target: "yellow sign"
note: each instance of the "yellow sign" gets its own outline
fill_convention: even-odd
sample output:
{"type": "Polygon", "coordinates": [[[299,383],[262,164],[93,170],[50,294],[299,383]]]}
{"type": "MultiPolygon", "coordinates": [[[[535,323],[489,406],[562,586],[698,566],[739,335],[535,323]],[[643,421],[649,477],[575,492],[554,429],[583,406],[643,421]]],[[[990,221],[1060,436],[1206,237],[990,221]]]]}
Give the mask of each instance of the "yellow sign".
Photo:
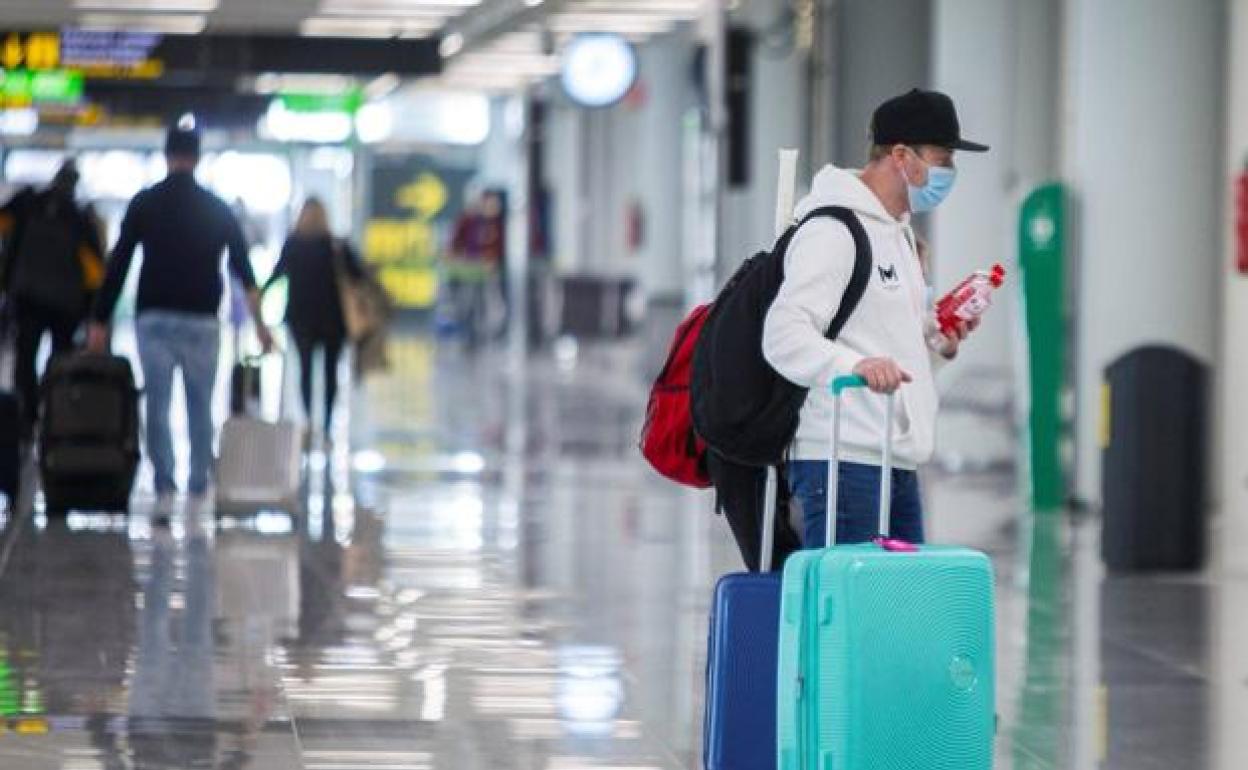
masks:
{"type": "Polygon", "coordinates": [[[15,732],[22,735],[40,735],[48,733],[49,727],[47,720],[42,718],[22,718],[17,721],[15,725],[15,732]]]}
{"type": "Polygon", "coordinates": [[[150,59],[131,65],[99,63],[81,66],[79,68],[88,78],[107,79],[140,79],[144,80],[161,78],[166,70],[163,62],[155,59],[150,59]]]}
{"type": "Polygon", "coordinates": [[[366,224],[364,234],[364,253],[368,262],[379,265],[379,279],[397,305],[404,308],[423,309],[432,307],[436,301],[438,289],[437,263],[440,246],[435,219],[446,208],[450,195],[445,181],[435,171],[421,171],[404,183],[383,194],[390,198],[386,211],[389,215],[372,218],[366,224]],[[403,212],[412,212],[409,219],[403,212]]]}
{"type": "Polygon", "coordinates": [[[57,69],[60,65],[60,36],[55,33],[32,33],[24,37],[17,33],[10,33],[0,47],[0,66],[7,70],[18,69],[36,70],[57,69]]]}
{"type": "Polygon", "coordinates": [[[434,173],[424,172],[415,181],[400,188],[397,195],[397,202],[400,207],[414,211],[425,221],[433,219],[446,206],[448,195],[446,185],[434,173]]]}
{"type": "Polygon", "coordinates": [[[88,77],[114,79],[153,79],[161,77],[165,71],[164,62],[149,55],[161,38],[151,33],[117,31],[67,30],[64,37],[58,32],[9,32],[0,43],[0,69],[38,71],[69,69],[81,72],[88,77]]]}
{"type": "Polygon", "coordinates": [[[380,265],[380,280],[396,303],[406,307],[427,307],[432,305],[436,297],[437,278],[432,265],[437,246],[434,228],[430,222],[418,220],[372,219],[366,224],[364,236],[364,250],[368,261],[380,265]]]}

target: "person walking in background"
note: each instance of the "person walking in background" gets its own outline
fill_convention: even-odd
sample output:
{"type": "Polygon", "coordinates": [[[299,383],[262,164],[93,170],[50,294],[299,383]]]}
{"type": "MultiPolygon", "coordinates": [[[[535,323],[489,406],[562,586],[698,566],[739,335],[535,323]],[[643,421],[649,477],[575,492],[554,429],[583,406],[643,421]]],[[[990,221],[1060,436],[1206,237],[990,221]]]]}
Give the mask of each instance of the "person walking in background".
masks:
{"type": "Polygon", "coordinates": [[[164,180],[136,195],[127,209],[101,291],[95,303],[88,338],[89,349],[102,352],[108,349],[109,323],[139,244],[144,250],[136,304],[136,334],[146,399],[146,449],[154,470],[159,511],[168,513],[177,490],[169,413],[173,373],[180,368],[186,394],[191,450],[188,490],[193,508],[200,508],[207,502],[215,431],[212,418],[212,398],[217,376],[221,332],[218,316],[223,294],[222,251],[228,251],[229,271],[243,282],[259,340],[267,351],[273,343],[261,317],[258,292],[243,233],[229,206],[195,180],[194,173],[200,158],[200,136],[192,127],[174,126],[167,134],[165,149],[168,173],[164,180]]]}
{"type": "Polygon", "coordinates": [[[314,417],[313,400],[314,353],[319,349],[323,351],[324,394],[322,422],[322,446],[327,449],[338,385],[338,364],[347,336],[341,293],[341,281],[363,281],[365,276],[356,253],[345,241],[335,238],[331,232],[326,208],[319,199],[312,197],[302,207],[293,232],[284,245],[278,262],[264,288],[265,292],[282,276],[288,279],[287,323],[299,354],[301,396],[309,426],[307,441],[311,441],[314,417]]]}
{"type": "Polygon", "coordinates": [[[80,174],[72,158],[62,165],[47,188],[39,192],[28,188],[17,193],[0,211],[0,233],[6,235],[8,256],[2,291],[11,305],[16,328],[15,377],[19,404],[21,439],[28,443],[33,437],[39,404],[37,358],[44,334],[51,334],[53,355],[69,352],[74,346],[74,334],[87,316],[93,292],[99,288],[104,274],[103,250],[99,231],[87,208],[78,205],[74,197],[80,174]]]}
{"type": "Polygon", "coordinates": [[[473,198],[455,223],[449,249],[449,269],[451,288],[458,311],[458,321],[464,332],[469,349],[475,349],[483,337],[488,337],[488,293],[500,271],[505,255],[505,233],[502,195],[497,190],[488,190],[477,197],[473,198]]]}

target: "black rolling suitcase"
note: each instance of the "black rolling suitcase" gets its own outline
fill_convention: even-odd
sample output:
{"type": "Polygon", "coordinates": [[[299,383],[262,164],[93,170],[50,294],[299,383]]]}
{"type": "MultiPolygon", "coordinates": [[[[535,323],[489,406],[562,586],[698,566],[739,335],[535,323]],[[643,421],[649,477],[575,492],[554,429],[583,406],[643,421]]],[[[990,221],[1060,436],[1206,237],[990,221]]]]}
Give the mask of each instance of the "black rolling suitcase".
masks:
{"type": "Polygon", "coordinates": [[[244,357],[235,364],[231,372],[230,409],[231,416],[257,416],[260,410],[261,392],[261,370],[259,359],[255,357],[244,357]]]}
{"type": "Polygon", "coordinates": [[[126,511],[140,456],[138,396],[132,371],[127,359],[117,356],[76,353],[58,357],[50,364],[42,385],[40,468],[46,508],[49,513],[62,513],[71,509],[110,511],[126,511]]]}

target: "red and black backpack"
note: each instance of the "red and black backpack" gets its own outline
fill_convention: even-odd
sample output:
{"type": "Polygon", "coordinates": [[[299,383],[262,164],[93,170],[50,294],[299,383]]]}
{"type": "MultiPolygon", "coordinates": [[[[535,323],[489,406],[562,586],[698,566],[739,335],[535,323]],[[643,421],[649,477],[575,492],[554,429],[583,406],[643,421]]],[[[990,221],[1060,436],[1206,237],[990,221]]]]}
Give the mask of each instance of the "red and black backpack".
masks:
{"type": "Polygon", "coordinates": [[[863,226],[851,210],[835,206],[816,209],[784,232],[771,251],[763,251],[744,262],[720,292],[713,304],[697,306],[678,326],[663,369],[651,389],[640,445],[642,453],[659,474],[683,484],[703,489],[712,486],[706,463],[708,447],[738,465],[760,467],[781,463],[797,427],[798,416],[808,391],[782,377],[765,359],[762,350],[763,322],[783,280],[784,255],[796,231],[809,220],[824,217],[840,220],[849,230],[855,245],[855,261],[852,275],[837,312],[825,334],[834,340],[861,300],[870,276],[872,261],[870,244],[863,226]]]}
{"type": "Polygon", "coordinates": [[[698,488],[708,488],[711,484],[706,465],[706,445],[694,431],[691,413],[689,392],[694,348],[712,306],[705,304],[695,308],[678,326],[665,363],[650,392],[640,445],[642,453],[656,471],[676,482],[698,488]]]}

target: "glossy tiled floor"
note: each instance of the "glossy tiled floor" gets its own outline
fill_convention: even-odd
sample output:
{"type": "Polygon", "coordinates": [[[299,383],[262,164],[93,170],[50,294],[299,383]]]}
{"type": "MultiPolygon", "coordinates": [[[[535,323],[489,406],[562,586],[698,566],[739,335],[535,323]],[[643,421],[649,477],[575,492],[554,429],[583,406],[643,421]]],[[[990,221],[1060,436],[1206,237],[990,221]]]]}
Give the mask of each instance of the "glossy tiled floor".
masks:
{"type": "MultiPolygon", "coordinates": [[[[415,336],[397,341],[393,375],[370,383],[352,398],[350,447],[342,435],[331,457],[311,456],[305,511],[237,519],[152,518],[142,489],[130,517],[76,515],[52,522],[27,508],[5,518],[0,573],[0,767],[6,770],[163,768],[541,770],[700,768],[701,701],[708,599],[715,577],[736,567],[735,551],[704,495],[680,491],[647,472],[633,448],[644,395],[630,350],[583,350],[575,366],[540,357],[521,368],[502,355],[469,360],[415,336]]],[[[1016,516],[1010,479],[996,475],[928,476],[933,538],[985,547],[996,559],[999,583],[999,769],[1237,770],[1248,766],[1248,582],[1197,577],[1105,579],[1098,563],[1095,523],[1016,516]]]]}

